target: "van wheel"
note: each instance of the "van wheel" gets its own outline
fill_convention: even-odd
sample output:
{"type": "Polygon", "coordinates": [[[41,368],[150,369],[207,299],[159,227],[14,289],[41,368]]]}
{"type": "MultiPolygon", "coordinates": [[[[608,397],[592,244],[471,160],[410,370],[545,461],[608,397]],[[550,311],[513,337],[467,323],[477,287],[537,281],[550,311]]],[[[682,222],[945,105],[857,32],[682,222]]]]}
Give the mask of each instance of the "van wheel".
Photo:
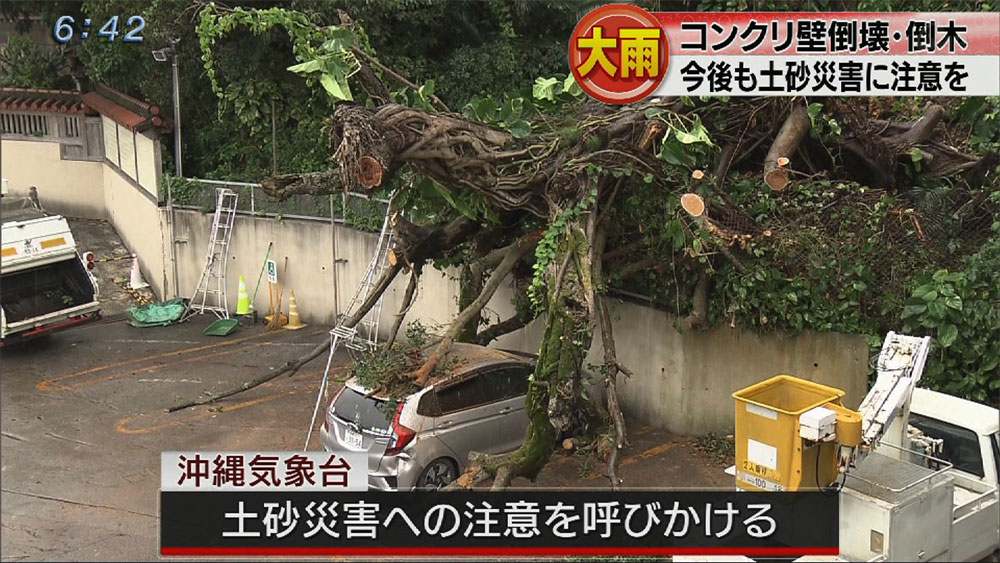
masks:
{"type": "Polygon", "coordinates": [[[452,482],[457,478],[457,470],[454,463],[450,460],[446,458],[438,458],[430,463],[421,474],[417,483],[417,488],[425,490],[434,490],[443,488],[452,482]]]}

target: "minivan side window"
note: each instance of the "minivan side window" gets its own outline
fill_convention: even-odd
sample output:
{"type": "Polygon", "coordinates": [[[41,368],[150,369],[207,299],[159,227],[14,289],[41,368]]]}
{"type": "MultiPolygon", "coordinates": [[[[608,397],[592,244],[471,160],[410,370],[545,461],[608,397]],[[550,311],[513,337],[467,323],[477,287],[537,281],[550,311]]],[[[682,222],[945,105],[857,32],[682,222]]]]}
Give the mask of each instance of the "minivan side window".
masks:
{"type": "Polygon", "coordinates": [[[441,414],[446,414],[472,408],[487,403],[488,399],[482,385],[481,378],[476,375],[454,384],[436,390],[437,402],[441,414]]]}
{"type": "Polygon", "coordinates": [[[529,366],[521,365],[499,367],[486,373],[481,378],[483,382],[487,396],[490,401],[498,401],[527,394],[529,379],[533,369],[529,366]]]}

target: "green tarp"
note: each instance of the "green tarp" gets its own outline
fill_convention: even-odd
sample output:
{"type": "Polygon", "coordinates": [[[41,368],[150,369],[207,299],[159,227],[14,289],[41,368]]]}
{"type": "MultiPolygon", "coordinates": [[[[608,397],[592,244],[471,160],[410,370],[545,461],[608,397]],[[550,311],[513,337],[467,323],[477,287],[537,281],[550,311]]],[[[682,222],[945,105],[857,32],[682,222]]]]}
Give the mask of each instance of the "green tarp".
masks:
{"type": "Polygon", "coordinates": [[[132,326],[141,328],[170,325],[180,321],[185,311],[187,299],[178,298],[158,303],[154,303],[142,306],[128,308],[126,312],[128,323],[132,326]]]}

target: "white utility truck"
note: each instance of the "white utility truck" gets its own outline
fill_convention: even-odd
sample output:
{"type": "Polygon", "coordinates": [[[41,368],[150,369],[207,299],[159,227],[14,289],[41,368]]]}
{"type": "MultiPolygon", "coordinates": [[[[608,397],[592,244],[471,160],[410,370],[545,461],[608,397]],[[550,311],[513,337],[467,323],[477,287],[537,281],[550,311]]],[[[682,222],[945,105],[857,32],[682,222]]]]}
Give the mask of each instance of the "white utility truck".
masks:
{"type": "Polygon", "coordinates": [[[0,346],[100,319],[100,307],[97,284],[78,253],[75,241],[65,218],[45,212],[34,197],[11,197],[6,194],[6,181],[3,182],[3,194],[0,198],[0,218],[2,222],[0,268],[0,346]]]}
{"type": "MultiPolygon", "coordinates": [[[[841,405],[844,391],[783,374],[733,393],[736,400],[736,465],[729,469],[740,489],[782,491],[839,488],[840,510],[840,556],[805,556],[799,561],[996,561],[1000,543],[1000,494],[997,487],[1000,470],[1000,412],[996,408],[917,387],[930,351],[930,339],[888,333],[878,359],[876,381],[856,412],[841,405]]],[[[707,561],[713,558],[679,557],[674,561],[707,561]]]]}

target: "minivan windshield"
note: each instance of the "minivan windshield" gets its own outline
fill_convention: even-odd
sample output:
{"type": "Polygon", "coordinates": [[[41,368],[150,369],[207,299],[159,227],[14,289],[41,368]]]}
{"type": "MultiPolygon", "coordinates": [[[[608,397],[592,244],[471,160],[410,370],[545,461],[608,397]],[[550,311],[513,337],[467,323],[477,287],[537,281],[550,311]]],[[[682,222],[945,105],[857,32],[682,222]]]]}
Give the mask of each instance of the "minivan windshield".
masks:
{"type": "Polygon", "coordinates": [[[375,431],[381,433],[389,429],[394,413],[393,405],[385,401],[370,397],[347,386],[333,404],[333,414],[338,418],[347,422],[357,424],[361,430],[375,431]]]}

